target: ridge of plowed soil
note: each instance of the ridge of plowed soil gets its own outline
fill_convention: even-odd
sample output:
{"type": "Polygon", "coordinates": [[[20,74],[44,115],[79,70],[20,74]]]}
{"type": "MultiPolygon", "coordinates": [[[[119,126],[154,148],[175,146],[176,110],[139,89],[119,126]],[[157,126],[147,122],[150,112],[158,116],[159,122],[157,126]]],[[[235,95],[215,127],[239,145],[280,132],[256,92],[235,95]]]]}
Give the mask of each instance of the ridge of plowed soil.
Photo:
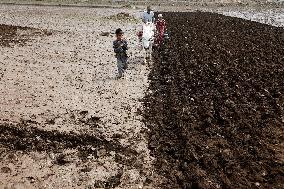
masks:
{"type": "Polygon", "coordinates": [[[284,102],[284,29],[236,18],[228,17],[216,14],[199,12],[191,13],[163,13],[167,22],[170,39],[163,47],[154,51],[153,68],[149,76],[150,82],[148,91],[144,101],[144,120],[149,129],[149,147],[156,160],[155,164],[157,172],[165,178],[161,184],[161,188],[284,188],[284,154],[283,150],[284,102]]]}

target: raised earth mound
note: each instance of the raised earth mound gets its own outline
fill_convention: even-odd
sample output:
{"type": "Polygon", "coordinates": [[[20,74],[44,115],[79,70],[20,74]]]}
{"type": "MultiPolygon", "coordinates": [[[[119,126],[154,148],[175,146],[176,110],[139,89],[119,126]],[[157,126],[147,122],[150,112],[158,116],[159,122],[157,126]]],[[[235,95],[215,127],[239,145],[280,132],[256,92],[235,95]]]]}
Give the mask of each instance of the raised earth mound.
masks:
{"type": "Polygon", "coordinates": [[[46,32],[48,31],[27,27],[16,26],[10,25],[0,24],[0,46],[9,47],[10,47],[16,44],[23,45],[33,36],[46,35],[51,35],[51,32],[46,32]]]}
{"type": "Polygon", "coordinates": [[[153,68],[149,76],[150,86],[144,101],[145,108],[144,113],[145,122],[149,129],[149,147],[156,160],[155,164],[157,172],[165,178],[161,184],[162,188],[233,188],[284,188],[284,154],[283,150],[284,124],[284,29],[258,23],[211,13],[195,12],[197,13],[163,13],[167,22],[170,39],[162,48],[155,50],[153,68]]]}

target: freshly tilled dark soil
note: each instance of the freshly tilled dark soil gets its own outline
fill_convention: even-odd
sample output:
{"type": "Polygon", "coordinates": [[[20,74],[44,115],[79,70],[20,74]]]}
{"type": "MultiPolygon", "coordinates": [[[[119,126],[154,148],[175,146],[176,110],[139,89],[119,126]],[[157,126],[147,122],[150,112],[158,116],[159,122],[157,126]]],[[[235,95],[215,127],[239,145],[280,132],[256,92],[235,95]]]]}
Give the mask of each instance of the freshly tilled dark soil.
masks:
{"type": "Polygon", "coordinates": [[[258,23],[211,13],[195,12],[197,13],[163,13],[167,22],[170,39],[164,46],[154,51],[153,68],[149,76],[150,86],[144,101],[144,114],[145,122],[150,130],[149,137],[149,147],[156,160],[155,164],[157,173],[165,177],[161,185],[162,188],[254,188],[284,188],[284,161],[283,142],[284,130],[284,32],[283,28],[278,28],[258,23]]]}

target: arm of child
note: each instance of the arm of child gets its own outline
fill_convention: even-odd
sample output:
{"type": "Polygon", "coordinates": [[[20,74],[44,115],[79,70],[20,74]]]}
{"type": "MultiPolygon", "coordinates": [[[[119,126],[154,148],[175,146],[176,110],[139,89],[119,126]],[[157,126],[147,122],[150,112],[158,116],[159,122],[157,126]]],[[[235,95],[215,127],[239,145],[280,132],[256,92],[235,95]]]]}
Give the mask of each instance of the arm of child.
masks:
{"type": "Polygon", "coordinates": [[[122,46],[123,50],[128,50],[128,44],[126,40],[123,42],[123,48],[122,46]]]}
{"type": "Polygon", "coordinates": [[[119,53],[123,51],[122,47],[120,43],[116,41],[114,41],[113,44],[114,51],[115,53],[119,53]]]}

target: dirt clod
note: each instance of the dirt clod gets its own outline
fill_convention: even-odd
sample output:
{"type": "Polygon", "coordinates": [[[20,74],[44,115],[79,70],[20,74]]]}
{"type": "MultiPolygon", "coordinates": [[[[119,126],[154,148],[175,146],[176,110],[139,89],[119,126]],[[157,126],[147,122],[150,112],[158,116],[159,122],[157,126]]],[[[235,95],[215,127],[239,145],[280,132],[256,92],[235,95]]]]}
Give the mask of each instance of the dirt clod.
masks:
{"type": "Polygon", "coordinates": [[[2,173],[11,173],[11,169],[8,167],[2,167],[1,170],[2,173]]]}

